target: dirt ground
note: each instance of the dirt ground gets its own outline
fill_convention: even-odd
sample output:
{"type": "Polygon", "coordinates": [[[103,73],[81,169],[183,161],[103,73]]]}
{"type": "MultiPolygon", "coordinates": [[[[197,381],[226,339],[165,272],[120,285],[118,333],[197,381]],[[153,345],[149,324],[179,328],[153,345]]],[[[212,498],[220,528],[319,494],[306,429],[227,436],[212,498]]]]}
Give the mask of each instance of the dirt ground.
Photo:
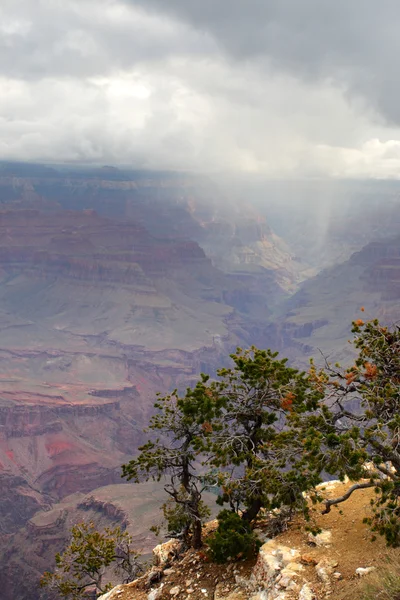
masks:
{"type": "MultiPolygon", "coordinates": [[[[311,511],[317,525],[324,530],[330,530],[332,535],[330,547],[310,547],[308,533],[304,531],[305,522],[300,519],[295,522],[288,531],[278,537],[282,544],[297,548],[303,553],[317,561],[325,555],[339,564],[334,570],[341,573],[343,580],[335,581],[331,596],[332,600],[346,599],[351,600],[361,600],[367,578],[360,579],[355,572],[358,567],[375,567],[377,572],[387,566],[389,557],[396,553],[400,558],[400,550],[390,550],[386,547],[384,539],[379,536],[373,543],[371,533],[367,525],[363,523],[363,519],[371,514],[370,500],[375,495],[372,489],[356,490],[347,501],[331,508],[331,512],[325,515],[321,515],[321,506],[316,507],[311,511]]],[[[345,483],[336,485],[333,491],[328,489],[322,494],[328,498],[337,497],[343,494],[350,487],[352,483],[345,483]]],[[[306,577],[318,587],[315,570],[310,566],[306,577]]]]}

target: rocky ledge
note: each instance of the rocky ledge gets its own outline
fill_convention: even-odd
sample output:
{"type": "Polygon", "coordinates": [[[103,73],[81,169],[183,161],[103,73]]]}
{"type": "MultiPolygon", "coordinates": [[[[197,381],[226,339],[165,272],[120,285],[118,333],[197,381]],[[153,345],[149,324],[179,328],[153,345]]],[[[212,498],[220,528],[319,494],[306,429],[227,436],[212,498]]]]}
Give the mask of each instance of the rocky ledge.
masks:
{"type": "MultiPolygon", "coordinates": [[[[191,550],[181,553],[180,541],[172,540],[153,548],[154,565],[146,574],[130,584],[117,586],[98,600],[187,600],[318,600],[343,597],[362,598],[362,590],[366,580],[386,562],[388,553],[381,539],[371,544],[369,531],[362,520],[368,509],[372,491],[367,490],[353,495],[343,508],[343,515],[337,511],[323,516],[318,508],[312,518],[321,531],[317,536],[307,532],[301,519],[297,518],[290,524],[288,530],[273,539],[266,538],[261,525],[258,535],[264,542],[256,559],[217,565],[210,562],[205,552],[191,550]]],[[[350,483],[332,482],[321,489],[325,497],[335,497],[349,487],[350,483]]],[[[206,535],[216,527],[215,521],[206,525],[206,535]]]]}

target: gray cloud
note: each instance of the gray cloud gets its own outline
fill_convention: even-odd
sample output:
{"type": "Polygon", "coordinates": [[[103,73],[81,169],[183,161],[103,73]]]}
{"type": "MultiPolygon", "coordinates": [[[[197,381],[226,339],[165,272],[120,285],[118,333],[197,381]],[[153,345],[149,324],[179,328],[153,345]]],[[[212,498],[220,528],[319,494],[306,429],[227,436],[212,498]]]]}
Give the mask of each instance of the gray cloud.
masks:
{"type": "Polygon", "coordinates": [[[361,94],[372,104],[380,110],[385,118],[396,123],[400,123],[400,107],[397,98],[400,88],[400,73],[398,67],[398,58],[400,50],[400,12],[397,0],[386,0],[382,4],[372,0],[337,0],[333,2],[323,0],[201,0],[126,0],[130,4],[150,7],[159,14],[164,12],[188,23],[196,30],[210,33],[232,60],[266,60],[276,68],[306,79],[321,80],[332,79],[352,92],[361,94]]]}
{"type": "Polygon", "coordinates": [[[44,160],[84,160],[98,162],[132,163],[150,167],[207,170],[231,169],[261,172],[273,176],[303,175],[397,177],[400,170],[400,109],[397,100],[400,81],[396,63],[399,47],[400,11],[393,0],[378,4],[373,0],[333,1],[323,0],[84,0],[2,0],[0,7],[0,153],[2,157],[44,160]]]}
{"type": "Polygon", "coordinates": [[[122,3],[106,0],[70,0],[63,2],[56,0],[3,0],[0,11],[0,72],[25,79],[35,79],[52,76],[85,76],[108,73],[118,69],[130,68],[144,61],[150,62],[178,55],[192,56],[203,55],[208,46],[210,51],[215,49],[215,43],[202,34],[197,34],[183,26],[155,14],[150,15],[140,7],[128,7],[122,3]]]}

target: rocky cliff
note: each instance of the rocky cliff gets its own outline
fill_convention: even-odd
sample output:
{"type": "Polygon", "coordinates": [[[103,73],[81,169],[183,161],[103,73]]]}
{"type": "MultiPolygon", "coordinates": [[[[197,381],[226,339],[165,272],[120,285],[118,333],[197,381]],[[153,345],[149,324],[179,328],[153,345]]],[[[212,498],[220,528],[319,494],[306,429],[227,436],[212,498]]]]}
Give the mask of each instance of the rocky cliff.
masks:
{"type": "MultiPolygon", "coordinates": [[[[14,206],[55,210],[59,208],[78,210],[88,208],[97,210],[99,214],[120,218],[129,218],[142,225],[155,237],[189,239],[197,241],[216,266],[227,272],[234,270],[242,270],[250,274],[257,268],[259,276],[266,271],[282,289],[292,291],[299,280],[299,265],[293,258],[287,243],[272,231],[263,215],[248,200],[237,202],[228,192],[222,193],[218,183],[206,178],[187,174],[110,169],[90,169],[71,170],[40,167],[33,169],[31,165],[0,164],[0,198],[7,202],[12,199],[14,206]]],[[[268,290],[274,294],[273,284],[268,290]]]]}

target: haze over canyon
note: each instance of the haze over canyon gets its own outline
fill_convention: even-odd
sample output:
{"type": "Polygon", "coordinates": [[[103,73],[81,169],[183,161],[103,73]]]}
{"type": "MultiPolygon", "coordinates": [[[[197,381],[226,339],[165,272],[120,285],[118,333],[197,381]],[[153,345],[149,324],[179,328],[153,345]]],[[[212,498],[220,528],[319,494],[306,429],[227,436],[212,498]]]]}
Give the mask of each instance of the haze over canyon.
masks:
{"type": "Polygon", "coordinates": [[[341,185],[347,201],[327,206],[331,217],[319,236],[321,214],[313,208],[329,184],[298,183],[290,192],[284,182],[230,182],[174,172],[131,171],[114,168],[74,168],[3,162],[0,168],[0,307],[1,346],[0,407],[1,530],[0,581],[5,598],[37,599],[38,579],[65,541],[69,527],[85,513],[100,523],[124,523],[147,552],[155,541],[148,527],[157,520],[161,490],[155,485],[137,486],[121,482],[120,466],[145,439],[142,429],[147,424],[157,392],[186,389],[202,371],[212,374],[229,360],[228,355],[237,345],[267,347],[279,350],[295,364],[306,367],[309,357],[322,352],[346,360],[350,324],[363,304],[367,313],[390,323],[399,318],[400,274],[398,187],[395,183],[371,186],[363,182],[341,185]],[[296,215],[295,195],[308,194],[308,210],[296,215]]]}

